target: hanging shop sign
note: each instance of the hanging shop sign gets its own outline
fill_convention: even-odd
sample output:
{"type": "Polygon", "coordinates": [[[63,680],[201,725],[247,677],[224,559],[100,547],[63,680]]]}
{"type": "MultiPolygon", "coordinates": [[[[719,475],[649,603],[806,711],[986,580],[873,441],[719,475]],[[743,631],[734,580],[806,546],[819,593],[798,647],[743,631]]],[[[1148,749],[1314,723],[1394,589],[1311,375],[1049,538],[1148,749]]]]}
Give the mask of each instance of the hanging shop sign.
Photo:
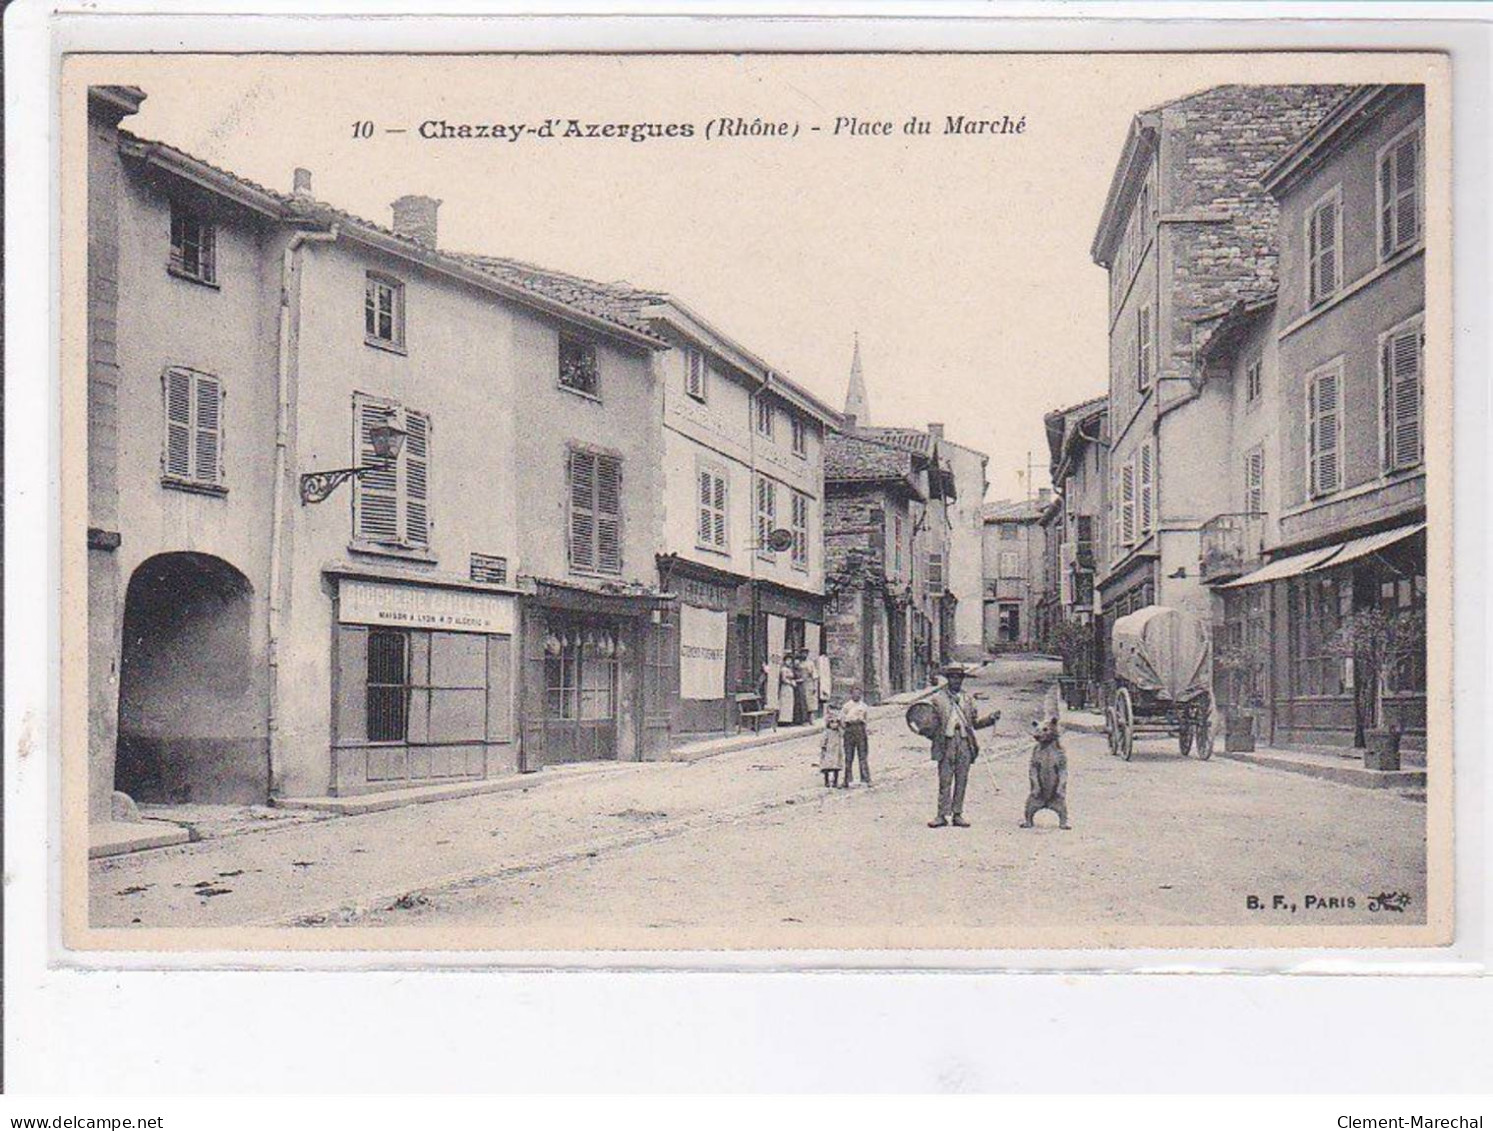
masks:
{"type": "Polygon", "coordinates": [[[339,584],[338,617],[341,623],[487,634],[511,635],[514,630],[514,598],[505,595],[453,589],[387,584],[356,579],[343,579],[339,584]]]}

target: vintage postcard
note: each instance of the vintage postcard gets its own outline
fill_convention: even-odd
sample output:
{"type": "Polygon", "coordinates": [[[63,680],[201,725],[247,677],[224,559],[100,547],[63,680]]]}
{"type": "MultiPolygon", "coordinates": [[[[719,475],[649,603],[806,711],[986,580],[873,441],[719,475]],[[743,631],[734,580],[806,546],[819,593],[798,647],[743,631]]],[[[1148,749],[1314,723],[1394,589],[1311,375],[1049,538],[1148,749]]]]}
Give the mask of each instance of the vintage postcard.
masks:
{"type": "Polygon", "coordinates": [[[472,950],[493,952],[992,951],[1014,948],[1424,948],[1452,943],[1452,403],[1449,65],[1438,54],[71,54],[62,67],[63,941],[78,951],[472,950]]]}

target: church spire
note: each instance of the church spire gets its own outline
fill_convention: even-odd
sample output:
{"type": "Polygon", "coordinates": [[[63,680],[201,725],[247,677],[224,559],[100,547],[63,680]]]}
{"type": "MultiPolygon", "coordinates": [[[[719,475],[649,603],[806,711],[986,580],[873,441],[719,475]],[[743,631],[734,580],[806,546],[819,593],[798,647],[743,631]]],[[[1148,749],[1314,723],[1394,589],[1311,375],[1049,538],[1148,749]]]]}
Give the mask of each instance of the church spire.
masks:
{"type": "Polygon", "coordinates": [[[858,425],[864,427],[870,424],[869,402],[863,374],[858,332],[856,332],[852,362],[844,410],[844,415],[858,425]]]}

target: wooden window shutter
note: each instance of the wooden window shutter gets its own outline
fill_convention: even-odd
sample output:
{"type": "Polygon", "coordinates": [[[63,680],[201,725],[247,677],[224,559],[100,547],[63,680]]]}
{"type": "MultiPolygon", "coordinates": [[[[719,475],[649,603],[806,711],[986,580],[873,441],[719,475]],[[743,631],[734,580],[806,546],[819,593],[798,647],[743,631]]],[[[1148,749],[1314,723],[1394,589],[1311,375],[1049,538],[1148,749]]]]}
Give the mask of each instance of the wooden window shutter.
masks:
{"type": "Polygon", "coordinates": [[[166,438],[164,457],[164,472],[172,478],[189,479],[192,473],[192,373],[186,370],[168,369],[165,374],[166,438]]]}
{"type": "Polygon", "coordinates": [[[1135,464],[1131,462],[1124,465],[1121,470],[1121,543],[1127,547],[1133,545],[1135,540],[1135,464]]]}
{"type": "Polygon", "coordinates": [[[1338,204],[1334,198],[1320,204],[1311,215],[1309,240],[1310,244],[1310,301],[1314,303],[1334,293],[1338,287],[1338,265],[1336,259],[1336,247],[1338,204]]]}
{"type": "Polygon", "coordinates": [[[1379,189],[1380,211],[1379,219],[1380,255],[1381,259],[1388,258],[1395,250],[1397,245],[1395,227],[1396,212],[1395,189],[1396,180],[1395,167],[1395,151],[1391,150],[1383,155],[1379,164],[1379,189]]]}
{"type": "Polygon", "coordinates": [[[428,493],[430,453],[430,422],[427,414],[410,411],[406,415],[407,436],[402,453],[404,478],[405,542],[421,546],[428,545],[430,529],[428,493]]]}
{"type": "Polygon", "coordinates": [[[1148,442],[1140,450],[1140,530],[1142,534],[1147,534],[1152,530],[1153,516],[1154,475],[1152,447],[1148,442]]]}
{"type": "Polygon", "coordinates": [[[714,496],[713,477],[708,471],[700,470],[699,475],[699,488],[700,492],[698,524],[698,538],[701,543],[708,544],[712,542],[713,530],[713,512],[712,505],[714,496]]]}
{"type": "Polygon", "coordinates": [[[1258,513],[1263,511],[1263,470],[1264,456],[1263,451],[1257,449],[1245,454],[1245,510],[1249,513],[1258,513]]]}
{"type": "Polygon", "coordinates": [[[358,539],[380,543],[397,544],[400,539],[398,464],[387,464],[380,460],[372,445],[371,430],[385,421],[390,409],[386,403],[359,397],[355,402],[358,466],[376,468],[354,479],[355,534],[358,539]]]}
{"type": "Polygon", "coordinates": [[[1381,362],[1384,403],[1383,408],[1385,469],[1391,471],[1415,466],[1421,461],[1423,449],[1421,414],[1422,393],[1420,331],[1418,327],[1409,331],[1393,335],[1385,340],[1381,362]]]}
{"type": "Polygon", "coordinates": [[[596,461],[597,498],[596,509],[596,568],[602,572],[616,574],[622,571],[621,489],[622,471],[620,458],[598,455],[596,461]]]}
{"type": "Polygon", "coordinates": [[[570,518],[569,541],[570,563],[573,568],[587,570],[596,569],[596,517],[595,513],[596,457],[591,453],[574,449],[569,452],[568,473],[570,496],[570,518]]]}
{"type": "Polygon", "coordinates": [[[198,482],[214,484],[220,480],[221,438],[221,386],[217,378],[204,374],[196,374],[194,433],[194,477],[198,482]]]}
{"type": "Polygon", "coordinates": [[[1412,134],[1396,146],[1394,152],[1395,176],[1395,223],[1396,249],[1408,246],[1418,238],[1419,214],[1419,134],[1412,134]]]}
{"type": "Polygon", "coordinates": [[[714,477],[714,499],[713,532],[715,545],[724,548],[727,544],[726,515],[727,510],[726,491],[726,480],[724,476],[718,475],[714,477]]]}
{"type": "Polygon", "coordinates": [[[1141,307],[1138,313],[1137,342],[1137,373],[1138,387],[1143,391],[1150,387],[1152,375],[1151,359],[1152,355],[1152,308],[1148,305],[1141,307]]]}
{"type": "Polygon", "coordinates": [[[1327,372],[1318,376],[1311,384],[1311,421],[1310,428],[1312,447],[1312,494],[1319,495],[1331,493],[1340,488],[1339,418],[1339,375],[1335,372],[1327,372]]]}

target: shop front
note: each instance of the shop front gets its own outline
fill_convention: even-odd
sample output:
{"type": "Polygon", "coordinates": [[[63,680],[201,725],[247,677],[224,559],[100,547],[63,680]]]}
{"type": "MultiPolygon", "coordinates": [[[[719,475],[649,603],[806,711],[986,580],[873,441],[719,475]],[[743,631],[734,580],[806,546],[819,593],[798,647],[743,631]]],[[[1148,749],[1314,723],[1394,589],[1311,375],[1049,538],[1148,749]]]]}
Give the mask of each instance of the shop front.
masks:
{"type": "Polygon", "coordinates": [[[666,756],[674,729],[673,706],[679,679],[679,613],[675,599],[659,592],[609,592],[570,583],[540,581],[525,595],[523,613],[522,768],[528,772],[552,764],[612,760],[633,761],[666,756]]]}
{"type": "Polygon", "coordinates": [[[519,768],[513,722],[513,641],[516,628],[516,595],[511,589],[474,583],[397,581],[336,575],[332,670],[331,794],[343,795],[491,777],[519,768]]]}
{"type": "Polygon", "coordinates": [[[738,710],[735,695],[755,692],[756,681],[750,658],[750,591],[739,576],[672,556],[660,556],[659,563],[661,586],[679,598],[679,694],[677,735],[725,734],[736,727],[738,710]]]}
{"type": "Polygon", "coordinates": [[[755,603],[759,644],[758,653],[762,661],[779,664],[784,654],[807,651],[812,661],[824,650],[824,599],[821,595],[793,589],[770,582],[757,581],[755,603]]]}

